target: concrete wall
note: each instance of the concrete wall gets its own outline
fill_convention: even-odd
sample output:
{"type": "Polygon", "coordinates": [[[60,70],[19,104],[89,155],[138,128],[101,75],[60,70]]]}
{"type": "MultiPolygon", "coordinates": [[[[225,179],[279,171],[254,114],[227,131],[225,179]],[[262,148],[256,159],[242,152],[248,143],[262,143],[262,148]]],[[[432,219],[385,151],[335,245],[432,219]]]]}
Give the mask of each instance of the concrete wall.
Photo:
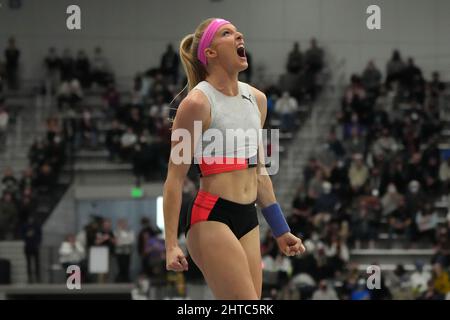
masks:
{"type": "Polygon", "coordinates": [[[447,37],[450,32],[450,1],[446,0],[278,0],[224,0],[220,1],[202,0],[106,0],[41,0],[37,1],[24,1],[21,10],[10,10],[5,2],[0,10],[0,51],[6,46],[6,39],[13,34],[18,38],[18,45],[22,50],[22,73],[24,78],[38,78],[42,69],[42,59],[49,46],[56,46],[60,51],[66,47],[75,52],[82,47],[92,56],[94,46],[101,45],[120,77],[131,77],[136,72],[158,64],[168,42],[177,44],[184,35],[193,31],[202,19],[213,16],[228,18],[245,34],[248,48],[253,54],[255,65],[266,65],[268,73],[276,75],[283,71],[287,55],[294,41],[300,41],[302,49],[308,47],[311,36],[316,36],[324,47],[339,58],[346,58],[346,73],[362,70],[368,59],[373,58],[383,70],[393,48],[399,48],[405,55],[412,55],[423,68],[427,77],[433,69],[441,69],[446,79],[450,79],[450,42],[447,37]],[[69,31],[66,27],[66,7],[74,3],[81,6],[82,31],[69,31]],[[371,3],[381,6],[382,30],[369,32],[366,27],[366,9],[371,3]]]}

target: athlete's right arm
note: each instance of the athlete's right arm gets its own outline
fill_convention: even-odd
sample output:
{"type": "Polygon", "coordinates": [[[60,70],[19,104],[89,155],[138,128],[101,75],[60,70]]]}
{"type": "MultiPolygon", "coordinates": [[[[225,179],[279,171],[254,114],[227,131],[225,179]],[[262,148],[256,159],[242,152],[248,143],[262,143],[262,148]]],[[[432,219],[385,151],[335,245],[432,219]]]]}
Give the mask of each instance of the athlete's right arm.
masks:
{"type": "Polygon", "coordinates": [[[195,148],[194,121],[201,121],[203,130],[209,121],[210,113],[210,108],[206,97],[199,90],[193,90],[189,94],[179,105],[174,121],[172,129],[172,143],[167,176],[164,186],[163,195],[163,205],[165,229],[166,263],[167,270],[182,271],[187,269],[187,262],[182,251],[178,245],[178,234],[179,216],[181,207],[183,183],[189,169],[195,148]]]}

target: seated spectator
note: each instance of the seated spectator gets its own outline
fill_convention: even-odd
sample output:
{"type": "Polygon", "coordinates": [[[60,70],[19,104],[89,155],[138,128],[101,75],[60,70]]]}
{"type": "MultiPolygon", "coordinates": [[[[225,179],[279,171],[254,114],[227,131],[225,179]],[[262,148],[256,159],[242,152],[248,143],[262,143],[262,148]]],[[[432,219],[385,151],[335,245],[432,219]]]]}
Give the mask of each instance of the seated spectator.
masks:
{"type": "Polygon", "coordinates": [[[357,128],[354,126],[351,130],[349,138],[344,142],[344,148],[346,152],[347,155],[360,154],[364,154],[365,152],[365,145],[363,140],[357,128]]]}
{"type": "Polygon", "coordinates": [[[429,281],[431,280],[431,273],[428,271],[424,270],[424,266],[422,262],[418,261],[415,264],[416,270],[411,274],[410,279],[410,284],[412,289],[415,296],[422,294],[427,290],[429,281]]]}
{"type": "Polygon", "coordinates": [[[369,119],[367,119],[368,121],[368,126],[371,127],[371,131],[376,131],[381,132],[385,129],[389,130],[389,129],[391,125],[390,121],[390,117],[387,111],[387,107],[386,106],[387,102],[386,101],[382,101],[382,97],[380,96],[379,96],[373,107],[373,112],[369,119]]]}
{"type": "Polygon", "coordinates": [[[265,255],[262,259],[263,266],[263,272],[267,274],[267,273],[272,274],[274,280],[272,284],[273,285],[278,288],[281,288],[287,284],[292,275],[292,264],[290,258],[284,255],[278,252],[278,253],[275,257],[270,254],[265,255]]]}
{"type": "Polygon", "coordinates": [[[63,110],[64,106],[66,105],[71,108],[73,108],[82,100],[83,96],[83,91],[79,81],[75,78],[71,78],[70,80],[64,81],[61,84],[58,91],[58,107],[60,111],[63,110]]]}
{"type": "Polygon", "coordinates": [[[136,143],[138,142],[138,138],[131,127],[128,127],[125,133],[122,135],[121,140],[121,149],[120,153],[121,157],[122,160],[127,161],[131,159],[135,148],[136,143]]]}
{"type": "Polygon", "coordinates": [[[379,138],[375,141],[372,147],[372,152],[375,157],[382,155],[388,160],[392,158],[394,154],[398,151],[400,147],[392,136],[387,128],[383,129],[381,134],[379,138]]]}
{"type": "Polygon", "coordinates": [[[18,191],[19,187],[19,185],[17,179],[15,178],[13,173],[12,168],[9,167],[5,169],[3,177],[1,181],[2,183],[4,192],[8,192],[12,194],[13,195],[18,191]]]}
{"type": "Polygon", "coordinates": [[[358,280],[357,285],[355,288],[351,293],[351,295],[350,299],[353,300],[371,300],[371,295],[366,285],[366,280],[362,278],[358,280]]]}
{"type": "Polygon", "coordinates": [[[348,140],[351,136],[352,131],[355,130],[358,134],[358,136],[362,137],[365,133],[365,129],[364,125],[361,124],[358,114],[354,112],[353,114],[352,112],[349,121],[345,120],[343,128],[343,136],[344,140],[348,140]]]}
{"type": "Polygon", "coordinates": [[[105,113],[108,118],[113,118],[118,115],[117,114],[120,107],[120,94],[117,89],[115,84],[111,82],[108,86],[102,97],[105,104],[105,113]]]}
{"type": "Polygon", "coordinates": [[[382,177],[381,190],[382,195],[386,191],[387,187],[390,183],[394,184],[399,193],[404,194],[407,190],[407,173],[404,164],[401,159],[397,158],[387,165],[387,169],[383,171],[382,177]]]}
{"type": "Polygon", "coordinates": [[[392,212],[389,217],[389,238],[391,241],[391,245],[394,238],[394,234],[395,236],[401,235],[405,236],[408,245],[409,245],[413,235],[413,213],[407,209],[406,205],[404,200],[400,200],[399,204],[397,209],[392,212]]]}
{"type": "Polygon", "coordinates": [[[315,175],[317,170],[320,166],[319,162],[316,158],[312,157],[308,159],[308,163],[306,165],[303,170],[303,180],[305,188],[308,189],[310,181],[315,175]]]}
{"type": "Polygon", "coordinates": [[[445,296],[436,290],[434,284],[433,280],[429,280],[427,290],[420,295],[417,299],[418,300],[444,300],[445,296]]]}
{"type": "Polygon", "coordinates": [[[324,181],[322,185],[322,190],[320,194],[315,203],[314,209],[313,210],[315,214],[314,219],[314,223],[316,227],[318,227],[325,223],[329,222],[335,212],[336,208],[338,204],[338,200],[336,196],[332,190],[332,185],[328,181],[324,181]]]}
{"type": "Polygon", "coordinates": [[[440,226],[437,231],[436,236],[437,241],[436,250],[431,260],[433,264],[437,262],[442,264],[444,268],[450,267],[450,228],[447,226],[440,226]]]}
{"type": "Polygon", "coordinates": [[[369,194],[369,193],[374,194],[378,197],[380,193],[380,191],[382,187],[381,168],[377,166],[374,166],[370,171],[370,175],[367,182],[366,187],[366,193],[369,194]]]}
{"type": "Polygon", "coordinates": [[[81,143],[81,146],[92,149],[96,149],[98,146],[98,131],[97,124],[93,116],[91,111],[86,107],[83,111],[81,120],[79,136],[79,143],[81,143]]]}
{"type": "Polygon", "coordinates": [[[356,154],[353,156],[353,160],[350,166],[349,173],[349,177],[350,183],[353,193],[358,194],[362,192],[365,184],[369,176],[369,172],[367,167],[363,161],[363,156],[360,154],[356,154]]]}
{"type": "Polygon", "coordinates": [[[307,194],[303,185],[300,185],[298,189],[294,199],[292,203],[293,213],[294,214],[303,215],[301,214],[308,215],[311,211],[312,207],[314,203],[310,197],[309,199],[308,194],[307,194]]]}
{"type": "Polygon", "coordinates": [[[293,129],[295,124],[296,114],[298,108],[298,104],[295,98],[290,96],[289,92],[285,91],[282,95],[277,101],[275,106],[275,110],[277,114],[281,117],[281,130],[285,132],[291,132],[293,129]]]}
{"type": "Polygon", "coordinates": [[[375,210],[370,210],[367,202],[363,201],[360,201],[359,205],[354,211],[352,215],[351,226],[352,238],[356,249],[360,249],[363,243],[368,243],[369,248],[374,248],[374,242],[376,238],[376,232],[377,218],[375,210]]]}
{"type": "Polygon", "coordinates": [[[334,277],[340,272],[344,271],[344,269],[350,258],[350,252],[344,240],[340,238],[337,234],[335,234],[330,236],[330,238],[325,244],[325,254],[328,260],[327,263],[333,274],[331,275],[334,277]]]}
{"type": "Polygon", "coordinates": [[[30,188],[34,186],[34,180],[35,180],[33,168],[31,167],[29,167],[25,169],[22,174],[22,177],[19,183],[20,190],[25,190],[26,188],[30,188]]]}
{"type": "Polygon", "coordinates": [[[318,289],[313,293],[312,300],[339,300],[339,299],[335,290],[332,286],[328,284],[327,280],[323,279],[319,283],[318,289]]]}
{"type": "Polygon", "coordinates": [[[144,125],[142,117],[139,109],[135,107],[133,107],[130,112],[128,118],[126,122],[127,126],[132,128],[134,133],[138,135],[140,135],[144,129],[144,125]]]}
{"type": "Polygon", "coordinates": [[[151,89],[152,84],[147,77],[139,73],[134,79],[134,83],[131,95],[131,104],[134,106],[142,106],[149,97],[149,96],[151,92],[150,87],[151,89]]]}
{"type": "Polygon", "coordinates": [[[164,117],[169,115],[164,115],[166,111],[164,110],[169,110],[169,108],[168,104],[164,102],[164,97],[161,95],[157,95],[156,98],[155,102],[149,109],[148,115],[149,117],[149,128],[151,133],[155,135],[159,122],[160,124],[164,117]]]}
{"type": "Polygon", "coordinates": [[[329,150],[333,153],[336,158],[340,159],[344,157],[346,152],[341,142],[337,137],[336,132],[333,128],[329,134],[327,144],[326,143],[328,150],[329,150]]]}
{"type": "Polygon", "coordinates": [[[318,168],[314,173],[314,177],[310,180],[308,190],[308,196],[314,200],[315,202],[322,192],[322,190],[324,179],[324,172],[322,168],[318,168]]]}
{"type": "Polygon", "coordinates": [[[406,207],[409,212],[411,212],[411,214],[415,214],[421,209],[423,204],[426,200],[426,198],[421,189],[420,184],[418,181],[414,180],[410,182],[408,186],[408,190],[405,196],[406,207]]]}
{"type": "Polygon", "coordinates": [[[401,201],[404,201],[402,195],[398,192],[396,187],[395,184],[391,183],[388,186],[387,191],[381,200],[382,208],[382,215],[384,216],[388,216],[393,212],[399,207],[401,201]]]}
{"type": "Polygon", "coordinates": [[[446,269],[443,268],[442,264],[436,262],[433,266],[432,280],[434,285],[434,290],[435,288],[436,292],[444,296],[449,292],[450,292],[450,285],[449,274],[446,269]]]}
{"type": "Polygon", "coordinates": [[[108,151],[110,160],[114,161],[120,154],[121,142],[121,138],[123,134],[123,131],[120,126],[119,122],[115,119],[112,123],[110,128],[107,130],[106,135],[105,144],[108,151]]]}
{"type": "Polygon", "coordinates": [[[348,169],[345,165],[345,163],[342,159],[334,162],[331,168],[329,178],[330,183],[332,184],[336,194],[339,198],[339,199],[345,203],[347,202],[349,193],[349,186],[348,169]]]}
{"type": "Polygon", "coordinates": [[[428,240],[430,244],[435,244],[436,240],[436,231],[438,224],[438,216],[437,212],[433,210],[432,204],[428,202],[423,205],[423,209],[418,211],[416,214],[415,221],[417,228],[417,240],[421,240],[424,238],[428,240]]]}
{"type": "Polygon", "coordinates": [[[344,112],[347,114],[351,114],[352,112],[356,113],[361,120],[363,120],[364,113],[366,112],[365,107],[366,92],[362,84],[360,77],[354,74],[351,78],[351,82],[350,86],[346,90],[344,96],[344,112]]]}
{"type": "Polygon", "coordinates": [[[47,146],[45,142],[39,139],[40,140],[35,140],[29,151],[28,158],[32,167],[35,168],[39,167],[41,165],[45,162],[47,153],[46,148],[47,146]]]}

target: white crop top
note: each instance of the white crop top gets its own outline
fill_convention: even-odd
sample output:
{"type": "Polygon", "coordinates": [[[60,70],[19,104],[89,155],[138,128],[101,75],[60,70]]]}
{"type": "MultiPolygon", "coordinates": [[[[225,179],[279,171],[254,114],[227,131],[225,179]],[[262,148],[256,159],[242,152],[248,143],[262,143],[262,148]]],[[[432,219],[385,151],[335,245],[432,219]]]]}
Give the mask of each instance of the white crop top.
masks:
{"type": "MultiPolygon", "coordinates": [[[[210,158],[243,158],[247,159],[256,157],[258,149],[258,143],[260,140],[261,116],[256,99],[249,85],[242,82],[238,82],[239,93],[235,96],[228,96],[223,94],[206,81],[202,81],[193,88],[203,92],[209,101],[211,109],[211,119],[209,128],[202,133],[201,142],[197,144],[194,154],[195,159],[198,163],[202,163],[202,159],[210,158]]],[[[200,165],[202,175],[204,175],[239,169],[242,167],[207,166],[200,165]]]]}

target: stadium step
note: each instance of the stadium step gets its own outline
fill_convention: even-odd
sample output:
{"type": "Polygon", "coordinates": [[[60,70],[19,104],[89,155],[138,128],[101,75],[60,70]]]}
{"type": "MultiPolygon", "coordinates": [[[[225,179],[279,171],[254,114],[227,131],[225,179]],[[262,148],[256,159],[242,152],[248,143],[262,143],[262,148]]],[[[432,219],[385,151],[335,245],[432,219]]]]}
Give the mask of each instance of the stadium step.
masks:
{"type": "Polygon", "coordinates": [[[11,282],[14,284],[22,284],[27,283],[26,263],[26,259],[24,253],[24,241],[0,241],[0,258],[2,258],[10,261],[11,265],[11,282]]]}
{"type": "Polygon", "coordinates": [[[395,264],[393,265],[402,264],[414,264],[418,261],[426,262],[430,261],[432,256],[434,253],[434,249],[400,249],[355,249],[350,251],[350,256],[351,261],[356,263],[363,264],[395,264]]]}

